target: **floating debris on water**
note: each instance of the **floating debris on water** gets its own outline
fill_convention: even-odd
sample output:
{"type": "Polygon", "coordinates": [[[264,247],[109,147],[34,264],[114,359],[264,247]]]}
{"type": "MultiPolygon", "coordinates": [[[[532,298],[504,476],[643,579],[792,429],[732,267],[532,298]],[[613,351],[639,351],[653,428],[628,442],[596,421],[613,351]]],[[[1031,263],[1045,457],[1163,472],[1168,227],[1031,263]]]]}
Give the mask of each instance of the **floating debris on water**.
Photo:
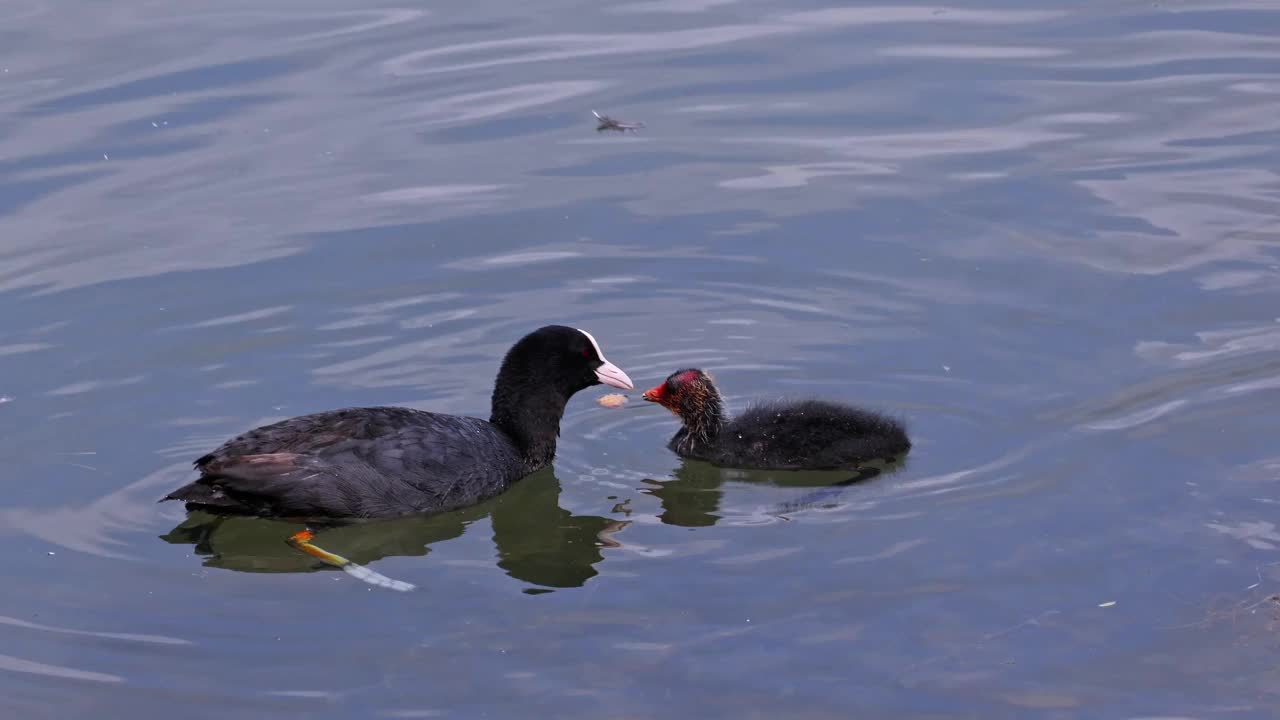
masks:
{"type": "Polygon", "coordinates": [[[596,129],[599,133],[607,130],[619,132],[634,131],[644,127],[644,123],[640,122],[630,123],[626,122],[622,122],[593,110],[592,113],[599,122],[596,129]]]}

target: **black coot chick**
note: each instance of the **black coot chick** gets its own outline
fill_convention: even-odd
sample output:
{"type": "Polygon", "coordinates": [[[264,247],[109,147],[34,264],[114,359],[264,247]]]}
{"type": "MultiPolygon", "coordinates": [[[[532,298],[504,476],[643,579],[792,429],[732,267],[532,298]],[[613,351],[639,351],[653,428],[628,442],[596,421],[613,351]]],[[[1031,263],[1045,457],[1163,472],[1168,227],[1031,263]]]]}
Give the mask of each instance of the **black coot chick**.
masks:
{"type": "Polygon", "coordinates": [[[185,501],[188,510],[308,518],[366,518],[446,511],[471,505],[497,495],[522,478],[550,463],[555,455],[559,424],[569,398],[580,390],[599,383],[630,390],[633,384],[624,371],[606,360],[596,340],[586,331],[560,326],[544,326],[521,339],[507,352],[495,381],[490,421],[396,407],[353,408],[300,416],[248,431],[194,462],[201,476],[162,499],[185,501]]]}
{"type": "Polygon", "coordinates": [[[911,444],[901,423],[884,415],[822,400],[761,403],[752,406],[736,418],[730,418],[724,410],[721,397],[710,376],[699,368],[676,370],[661,384],[645,392],[643,398],[667,408],[682,420],[683,425],[667,446],[682,457],[707,461],[718,466],[763,470],[838,469],[879,458],[891,458],[910,450],[911,444]]]}

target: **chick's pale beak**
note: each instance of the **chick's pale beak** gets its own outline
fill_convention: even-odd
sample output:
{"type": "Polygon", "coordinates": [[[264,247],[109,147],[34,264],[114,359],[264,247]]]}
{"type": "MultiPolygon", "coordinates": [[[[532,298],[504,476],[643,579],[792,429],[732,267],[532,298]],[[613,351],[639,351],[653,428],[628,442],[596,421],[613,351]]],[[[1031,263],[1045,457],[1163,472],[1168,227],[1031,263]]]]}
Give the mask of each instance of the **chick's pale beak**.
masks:
{"type": "Polygon", "coordinates": [[[633,384],[631,380],[624,371],[607,361],[603,361],[601,365],[595,370],[595,374],[598,380],[603,384],[613,387],[625,390],[629,390],[633,389],[633,384]]]}

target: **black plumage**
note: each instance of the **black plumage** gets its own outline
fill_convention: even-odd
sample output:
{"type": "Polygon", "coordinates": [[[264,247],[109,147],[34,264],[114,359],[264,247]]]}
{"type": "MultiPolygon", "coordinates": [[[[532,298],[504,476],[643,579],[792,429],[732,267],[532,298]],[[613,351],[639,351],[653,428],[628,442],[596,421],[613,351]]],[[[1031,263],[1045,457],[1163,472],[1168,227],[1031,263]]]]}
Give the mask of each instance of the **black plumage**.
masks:
{"type": "Polygon", "coordinates": [[[692,368],[675,371],[661,384],[645,392],[644,399],[661,404],[681,419],[683,425],[667,446],[682,457],[707,461],[719,466],[749,469],[785,470],[846,468],[873,459],[889,459],[906,452],[912,447],[902,423],[883,414],[823,400],[776,401],[754,404],[737,417],[731,417],[725,412],[720,394],[709,375],[700,369],[692,368]]]}
{"type": "Polygon", "coordinates": [[[471,505],[497,495],[518,480],[550,463],[555,453],[560,420],[571,395],[599,382],[629,390],[632,384],[623,371],[605,360],[592,335],[564,326],[547,326],[525,336],[506,354],[495,383],[490,421],[396,407],[350,408],[296,417],[245,432],[194,462],[201,476],[162,499],[184,501],[188,508],[214,512],[299,517],[369,518],[447,511],[471,505]]]}

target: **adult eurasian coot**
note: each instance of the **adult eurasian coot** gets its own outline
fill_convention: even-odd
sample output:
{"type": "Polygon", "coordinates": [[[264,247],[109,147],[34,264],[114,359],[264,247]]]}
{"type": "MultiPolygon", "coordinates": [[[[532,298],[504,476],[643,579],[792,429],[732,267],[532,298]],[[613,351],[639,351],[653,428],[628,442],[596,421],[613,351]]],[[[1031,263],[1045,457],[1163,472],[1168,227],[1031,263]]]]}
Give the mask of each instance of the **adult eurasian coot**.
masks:
{"type": "Polygon", "coordinates": [[[555,454],[560,421],[569,398],[578,391],[599,383],[630,390],[633,384],[624,371],[606,360],[597,341],[585,331],[563,326],[545,326],[520,339],[505,356],[494,385],[490,420],[392,407],[349,408],[297,417],[247,431],[194,462],[201,477],[161,499],[185,501],[187,508],[213,512],[308,518],[366,518],[446,511],[471,505],[499,494],[515,482],[550,463],[555,454]]]}
{"type": "Polygon", "coordinates": [[[755,404],[734,419],[726,415],[720,395],[710,376],[700,369],[692,368],[675,371],[661,384],[644,392],[643,398],[667,408],[682,420],[683,425],[667,446],[682,457],[707,461],[720,466],[749,469],[833,469],[846,467],[877,458],[891,458],[909,450],[911,445],[902,423],[881,414],[821,400],[807,400],[755,404]]]}

